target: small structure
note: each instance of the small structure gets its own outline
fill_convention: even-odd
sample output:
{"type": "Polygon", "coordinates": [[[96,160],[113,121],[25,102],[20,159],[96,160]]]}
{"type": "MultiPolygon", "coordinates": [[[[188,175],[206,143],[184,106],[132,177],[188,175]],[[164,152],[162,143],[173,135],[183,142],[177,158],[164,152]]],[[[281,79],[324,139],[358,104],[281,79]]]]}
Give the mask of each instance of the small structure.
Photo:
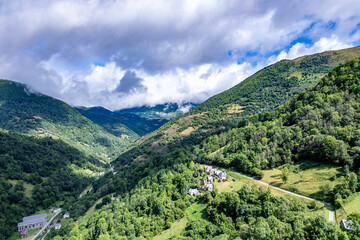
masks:
{"type": "Polygon", "coordinates": [[[207,181],[207,182],[212,184],[213,182],[213,177],[212,176],[208,176],[207,181]]]}
{"type": "Polygon", "coordinates": [[[210,171],[212,168],[212,166],[205,166],[204,169],[206,173],[210,173],[210,171]]]}
{"type": "Polygon", "coordinates": [[[41,214],[29,216],[23,218],[23,222],[18,223],[17,228],[18,226],[18,231],[20,231],[20,232],[25,229],[29,229],[42,228],[46,223],[47,214],[45,213],[43,214],[41,214]]]}
{"type": "Polygon", "coordinates": [[[220,172],[218,175],[219,179],[223,181],[226,180],[226,172],[220,172]]]}
{"type": "Polygon", "coordinates": [[[217,169],[213,168],[212,167],[209,171],[210,175],[214,175],[216,171],[219,171],[217,169]]]}
{"type": "Polygon", "coordinates": [[[341,219],[340,226],[342,228],[348,230],[354,230],[357,228],[354,225],[353,221],[351,220],[347,220],[343,219],[342,221],[341,219]]]}
{"type": "Polygon", "coordinates": [[[27,238],[28,236],[28,230],[30,229],[26,228],[22,230],[21,229],[20,236],[22,238],[27,238]]]}
{"type": "Polygon", "coordinates": [[[64,213],[63,218],[65,218],[65,219],[70,217],[69,212],[65,212],[65,215],[64,213]]]}
{"type": "Polygon", "coordinates": [[[55,227],[56,231],[57,230],[61,228],[61,224],[56,224],[55,227]]]}
{"type": "Polygon", "coordinates": [[[191,196],[195,196],[199,194],[198,190],[196,188],[194,189],[190,188],[189,191],[189,195],[191,196]]]}
{"type": "Polygon", "coordinates": [[[213,178],[210,176],[209,175],[208,180],[204,180],[203,183],[202,189],[204,190],[211,191],[213,190],[213,178]],[[209,179],[210,177],[211,179],[210,181],[209,179]]]}

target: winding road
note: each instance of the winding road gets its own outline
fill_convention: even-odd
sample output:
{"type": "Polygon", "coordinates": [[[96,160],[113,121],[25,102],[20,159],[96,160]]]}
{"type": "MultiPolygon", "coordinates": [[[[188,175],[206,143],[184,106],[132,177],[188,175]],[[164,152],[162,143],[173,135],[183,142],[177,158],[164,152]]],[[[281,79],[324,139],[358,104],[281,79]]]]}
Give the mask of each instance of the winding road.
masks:
{"type": "Polygon", "coordinates": [[[275,186],[273,186],[265,182],[260,181],[248,176],[242,174],[238,172],[230,170],[226,170],[240,175],[242,175],[241,176],[252,180],[264,185],[269,186],[280,191],[302,198],[312,201],[314,201],[325,206],[329,211],[329,222],[335,222],[335,217],[334,210],[331,204],[314,199],[301,195],[291,192],[275,186]]]}

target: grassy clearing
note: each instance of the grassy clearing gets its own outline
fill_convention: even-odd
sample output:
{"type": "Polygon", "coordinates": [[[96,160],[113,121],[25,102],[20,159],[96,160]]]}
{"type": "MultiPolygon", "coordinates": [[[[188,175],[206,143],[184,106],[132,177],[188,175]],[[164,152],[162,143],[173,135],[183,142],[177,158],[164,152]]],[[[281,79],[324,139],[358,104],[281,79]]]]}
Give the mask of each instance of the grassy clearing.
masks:
{"type": "Polygon", "coordinates": [[[347,215],[351,214],[352,213],[360,213],[360,192],[356,193],[351,195],[351,196],[344,200],[344,202],[343,207],[337,210],[336,211],[336,218],[337,222],[339,222],[343,219],[347,219],[347,215]]]}
{"type": "Polygon", "coordinates": [[[90,185],[87,187],[86,188],[79,196],[79,199],[85,195],[86,193],[87,195],[87,193],[91,188],[93,186],[90,185]]]}
{"type": "Polygon", "coordinates": [[[193,221],[198,221],[200,220],[205,221],[211,223],[208,221],[206,209],[207,205],[207,204],[200,202],[196,202],[191,205],[185,210],[185,217],[173,223],[170,228],[162,232],[153,238],[155,240],[175,238],[179,237],[181,233],[185,228],[188,222],[193,221]]]}
{"type": "MultiPolygon", "coordinates": [[[[31,198],[32,196],[32,190],[34,189],[34,185],[27,183],[24,182],[23,186],[25,190],[24,191],[25,196],[31,198]]],[[[9,178],[8,182],[10,182],[13,186],[13,187],[17,184],[19,180],[10,180],[9,178]]]]}
{"type": "MultiPolygon", "coordinates": [[[[242,186],[247,185],[257,185],[267,190],[268,186],[261,183],[257,181],[244,177],[237,173],[228,170],[227,175],[229,176],[227,181],[223,182],[215,181],[214,187],[218,189],[219,193],[235,191],[239,190],[242,186]],[[234,178],[237,181],[233,181],[234,178]]],[[[301,213],[305,217],[309,217],[322,216],[328,219],[329,213],[328,209],[321,205],[317,205],[317,208],[301,213]]],[[[297,197],[277,189],[271,187],[272,194],[279,197],[293,198],[305,203],[308,205],[310,205],[312,201],[297,197]]],[[[217,168],[224,171],[226,169],[217,168]]]]}
{"type": "Polygon", "coordinates": [[[83,217],[84,218],[86,218],[92,214],[95,210],[96,205],[100,203],[101,202],[103,198],[100,198],[94,205],[90,207],[83,217]]]}
{"type": "Polygon", "coordinates": [[[232,104],[227,110],[227,111],[229,114],[240,113],[244,111],[243,108],[244,107],[237,104],[232,104]]]}
{"type": "Polygon", "coordinates": [[[191,205],[185,210],[185,214],[187,218],[189,221],[198,220],[203,220],[208,221],[207,214],[206,210],[207,204],[200,202],[196,202],[191,205]]]}
{"type": "Polygon", "coordinates": [[[186,217],[183,218],[173,223],[170,228],[162,232],[153,238],[153,240],[160,240],[174,238],[179,237],[181,233],[185,228],[188,221],[186,217]]]}
{"type": "Polygon", "coordinates": [[[188,127],[188,128],[184,130],[179,134],[184,135],[189,135],[192,131],[196,130],[192,127],[188,127]]]}
{"type": "Polygon", "coordinates": [[[298,163],[293,166],[294,171],[290,171],[289,176],[289,181],[286,183],[283,182],[281,178],[281,170],[277,169],[271,170],[263,170],[264,177],[260,180],[274,186],[280,187],[287,190],[306,196],[316,199],[325,201],[329,201],[329,197],[325,195],[321,189],[321,187],[327,184],[332,188],[341,182],[337,179],[342,175],[340,171],[341,167],[335,165],[325,164],[317,164],[314,166],[308,168],[310,162],[304,161],[298,163]]]}

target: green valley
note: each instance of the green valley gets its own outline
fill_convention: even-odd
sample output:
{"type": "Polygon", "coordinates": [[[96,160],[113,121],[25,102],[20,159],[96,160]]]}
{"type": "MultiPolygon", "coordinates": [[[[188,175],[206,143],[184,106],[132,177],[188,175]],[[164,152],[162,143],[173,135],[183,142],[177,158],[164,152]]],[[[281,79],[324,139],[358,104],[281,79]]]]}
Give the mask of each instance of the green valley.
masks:
{"type": "MultiPolygon", "coordinates": [[[[136,146],[119,156],[116,162],[116,174],[107,174],[94,185],[94,194],[102,196],[110,194],[115,197],[113,201],[103,201],[101,209],[81,219],[80,224],[69,233],[60,236],[64,238],[119,238],[128,239],[162,237],[173,237],[180,239],[286,239],[356,239],[357,231],[341,231],[338,226],[328,222],[323,209],[311,202],[288,197],[239,179],[234,183],[214,184],[218,188],[211,192],[203,191],[196,197],[192,197],[187,194],[189,188],[201,188],[201,182],[207,177],[200,163],[214,164],[233,169],[310,197],[331,202],[337,210],[344,208],[348,213],[342,216],[358,223],[360,213],[353,210],[357,203],[357,194],[360,190],[358,149],[359,113],[360,60],[356,59],[338,67],[322,78],[316,86],[300,93],[272,111],[255,114],[250,118],[241,120],[235,127],[222,122],[224,127],[214,128],[208,126],[202,114],[189,114],[166,124],[157,131],[139,140],[136,146]],[[177,133],[188,130],[187,122],[202,127],[181,135],[177,133]],[[310,188],[305,188],[312,182],[323,182],[310,188]],[[229,190],[227,185],[236,185],[235,191],[229,190]]],[[[85,213],[78,210],[81,201],[74,204],[71,210],[78,217],[85,213]]],[[[232,105],[231,113],[240,112],[238,107],[232,105]]],[[[49,239],[57,235],[56,231],[51,232],[49,239]]]]}

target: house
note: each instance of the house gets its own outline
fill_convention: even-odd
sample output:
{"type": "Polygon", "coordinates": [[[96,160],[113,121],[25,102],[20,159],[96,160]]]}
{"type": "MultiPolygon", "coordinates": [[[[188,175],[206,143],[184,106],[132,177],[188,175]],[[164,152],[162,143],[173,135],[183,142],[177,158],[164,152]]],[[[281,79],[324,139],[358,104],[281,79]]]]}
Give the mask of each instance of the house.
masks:
{"type": "Polygon", "coordinates": [[[210,171],[212,168],[212,166],[205,166],[204,169],[206,173],[210,173],[210,171]]]}
{"type": "Polygon", "coordinates": [[[57,230],[61,228],[61,224],[56,224],[55,227],[56,231],[57,230]]]}
{"type": "Polygon", "coordinates": [[[213,174],[217,175],[214,173],[218,171],[218,170],[214,168],[211,168],[209,172],[210,174],[211,175],[215,175],[213,174]]]}
{"type": "Polygon", "coordinates": [[[28,228],[24,228],[26,229],[21,230],[20,235],[21,238],[27,238],[28,236],[28,228]]]}
{"type": "Polygon", "coordinates": [[[211,191],[213,190],[213,178],[210,176],[209,175],[208,180],[204,180],[203,183],[202,189],[204,190],[211,191]],[[209,179],[210,177],[210,181],[209,179]]]}
{"type": "MultiPolygon", "coordinates": [[[[19,232],[22,232],[22,230],[27,229],[42,228],[46,223],[47,214],[45,213],[43,214],[41,214],[29,216],[23,218],[23,222],[18,223],[17,227],[19,232]]],[[[25,234],[25,231],[24,232],[25,234]]]]}
{"type": "Polygon", "coordinates": [[[63,218],[69,218],[70,216],[68,212],[65,212],[64,216],[63,214],[63,218]]]}
{"type": "Polygon", "coordinates": [[[212,184],[213,182],[213,177],[212,176],[208,176],[207,181],[207,182],[212,184]]]}
{"type": "Polygon", "coordinates": [[[226,173],[224,172],[220,172],[218,175],[219,179],[222,180],[226,180],[226,173]]]}
{"type": "Polygon", "coordinates": [[[354,225],[353,221],[351,220],[347,220],[343,219],[342,221],[341,219],[340,226],[342,229],[351,230],[349,231],[354,230],[357,228],[354,225]]]}
{"type": "Polygon", "coordinates": [[[199,193],[197,189],[196,188],[194,189],[190,188],[189,191],[189,195],[194,196],[198,195],[199,193]]]}

